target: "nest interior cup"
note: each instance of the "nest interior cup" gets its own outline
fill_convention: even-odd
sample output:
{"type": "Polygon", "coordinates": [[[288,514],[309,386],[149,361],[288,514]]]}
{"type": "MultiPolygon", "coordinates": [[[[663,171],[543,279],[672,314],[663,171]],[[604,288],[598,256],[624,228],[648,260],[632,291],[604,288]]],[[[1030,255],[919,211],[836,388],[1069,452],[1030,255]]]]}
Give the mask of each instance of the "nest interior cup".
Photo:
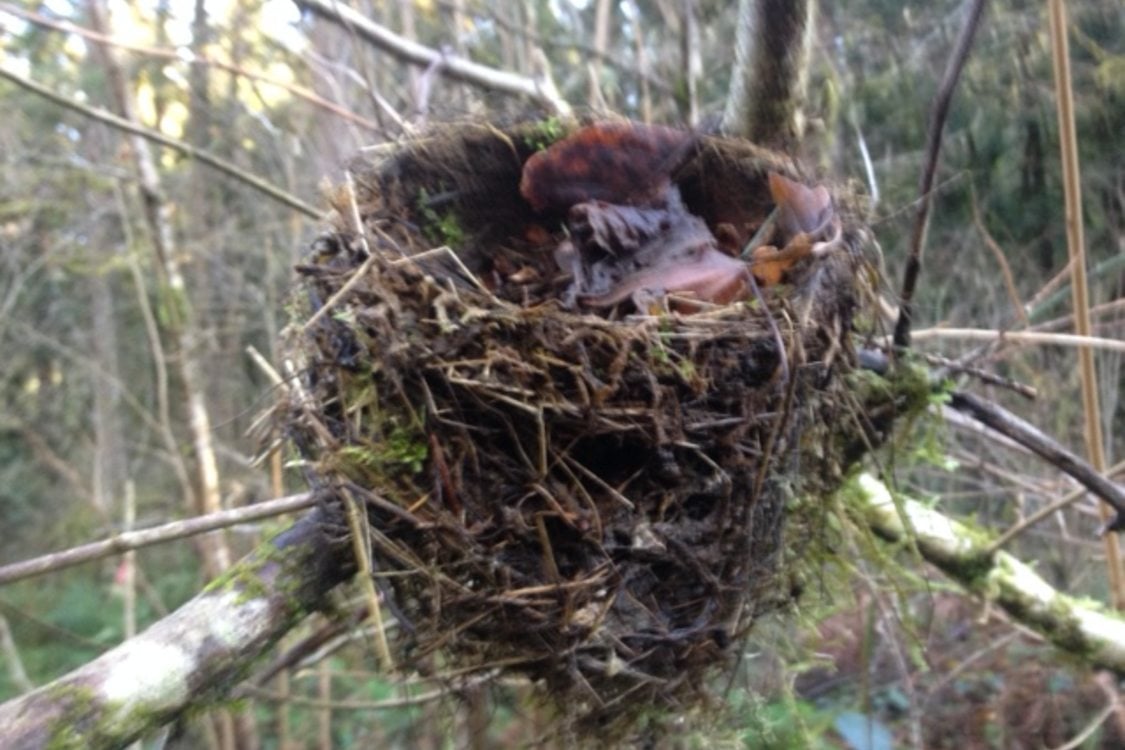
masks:
{"type": "MultiPolygon", "coordinates": [[[[527,675],[581,730],[620,730],[653,708],[683,711],[703,699],[708,675],[730,663],[756,618],[790,603],[802,583],[799,562],[823,535],[823,508],[815,501],[839,485],[844,469],[831,425],[843,417],[840,379],[855,363],[849,337],[859,305],[863,233],[834,194],[841,235],[835,249],[789,268],[784,281],[730,303],[639,310],[627,300],[596,309],[584,304],[559,256],[575,216],[545,199],[533,206],[520,187],[529,159],[570,132],[556,121],[501,128],[478,125],[447,126],[421,138],[366,154],[351,165],[352,187],[334,192],[335,218],[303,264],[284,351],[301,378],[284,403],[285,427],[328,496],[351,496],[367,509],[376,574],[401,622],[398,659],[434,670],[504,670],[527,675]]],[[[733,139],[666,134],[667,144],[646,155],[643,194],[672,186],[690,220],[743,246],[771,216],[770,172],[801,179],[790,159],[733,139]]],[[[591,205],[618,200],[587,192],[591,205]]],[[[639,211],[630,194],[618,202],[639,211]]]]}

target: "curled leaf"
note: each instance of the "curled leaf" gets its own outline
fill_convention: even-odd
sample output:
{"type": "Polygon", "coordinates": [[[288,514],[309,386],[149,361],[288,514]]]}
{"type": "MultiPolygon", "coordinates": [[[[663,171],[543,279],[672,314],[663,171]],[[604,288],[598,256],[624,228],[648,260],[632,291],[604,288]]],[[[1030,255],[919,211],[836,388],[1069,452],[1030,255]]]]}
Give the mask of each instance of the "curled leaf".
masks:
{"type": "Polygon", "coordinates": [[[812,188],[771,171],[768,176],[770,193],[778,209],[777,224],[788,237],[792,237],[802,232],[813,235],[821,231],[833,217],[831,198],[826,187],[820,184],[812,188]]]}

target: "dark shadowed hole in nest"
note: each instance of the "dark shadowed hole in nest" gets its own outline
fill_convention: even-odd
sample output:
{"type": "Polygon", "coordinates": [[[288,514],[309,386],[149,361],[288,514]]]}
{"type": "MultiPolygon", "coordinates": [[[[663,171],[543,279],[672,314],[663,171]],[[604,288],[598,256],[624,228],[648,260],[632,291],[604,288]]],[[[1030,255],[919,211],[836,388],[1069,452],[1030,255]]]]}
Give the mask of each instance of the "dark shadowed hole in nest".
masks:
{"type": "MultiPolygon", "coordinates": [[[[747,301],[694,314],[633,315],[564,308],[558,268],[543,245],[561,240],[558,217],[538,217],[519,195],[520,171],[528,156],[561,134],[553,122],[509,128],[453,127],[353,163],[355,200],[342,189],[333,198],[338,215],[299,269],[302,279],[285,347],[301,382],[284,405],[286,427],[323,488],[367,503],[376,573],[402,624],[397,655],[401,664],[460,674],[500,667],[535,680],[569,726],[607,736],[631,731],[640,716],[688,711],[705,700],[707,680],[732,661],[754,620],[789,603],[805,571],[795,566],[824,540],[822,503],[842,479],[840,448],[831,425],[847,418],[840,377],[854,366],[849,336],[861,295],[856,291],[863,233],[840,195],[833,196],[845,230],[841,249],[795,268],[786,284],[766,290],[768,309],[747,301]],[[308,327],[305,321],[331,300],[331,308],[308,327]],[[354,231],[353,210],[363,218],[363,238],[354,231]],[[780,353],[768,318],[772,318],[785,347],[780,353]],[[434,247],[449,245],[460,261],[434,247]]],[[[744,240],[770,209],[766,172],[799,176],[789,160],[738,141],[703,138],[674,177],[689,209],[709,223],[735,225],[744,240]]]]}

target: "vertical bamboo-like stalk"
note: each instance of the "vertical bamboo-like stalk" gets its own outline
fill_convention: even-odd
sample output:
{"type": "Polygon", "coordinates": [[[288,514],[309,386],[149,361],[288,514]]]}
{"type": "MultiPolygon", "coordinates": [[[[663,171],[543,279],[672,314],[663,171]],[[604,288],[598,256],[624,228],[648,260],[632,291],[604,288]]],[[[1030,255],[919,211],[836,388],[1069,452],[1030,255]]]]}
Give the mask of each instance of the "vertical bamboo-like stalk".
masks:
{"type": "Polygon", "coordinates": [[[99,370],[108,376],[95,378],[93,382],[94,400],[93,417],[95,436],[95,446],[92,471],[92,500],[96,511],[103,517],[113,515],[112,498],[120,496],[124,480],[126,460],[120,410],[122,400],[117,331],[113,290],[108,275],[104,272],[95,272],[90,280],[91,294],[91,321],[94,333],[90,342],[99,370]]]}
{"type": "MultiPolygon", "coordinates": [[[[122,574],[121,583],[123,594],[123,630],[125,639],[129,639],[137,635],[136,602],[136,550],[128,550],[123,556],[121,563],[122,574]]],[[[125,482],[123,530],[127,532],[132,530],[135,523],[136,513],[136,499],[135,484],[131,479],[125,482]]]]}
{"type": "MultiPolygon", "coordinates": [[[[1072,294],[1076,333],[1081,336],[1091,335],[1082,213],[1081,186],[1069,59],[1066,9],[1063,0],[1049,0],[1049,11],[1053,69],[1056,89],[1064,190],[1066,232],[1072,282],[1072,294]]],[[[1085,439],[1091,464],[1099,473],[1104,473],[1106,466],[1093,350],[1087,346],[1079,348],[1079,359],[1085,427],[1085,439]]],[[[1117,536],[1108,532],[1104,538],[1113,604],[1118,609],[1125,607],[1125,592],[1123,588],[1121,554],[1117,536]]],[[[1107,522],[1113,513],[1107,504],[1098,503],[1102,520],[1107,522]]]]}

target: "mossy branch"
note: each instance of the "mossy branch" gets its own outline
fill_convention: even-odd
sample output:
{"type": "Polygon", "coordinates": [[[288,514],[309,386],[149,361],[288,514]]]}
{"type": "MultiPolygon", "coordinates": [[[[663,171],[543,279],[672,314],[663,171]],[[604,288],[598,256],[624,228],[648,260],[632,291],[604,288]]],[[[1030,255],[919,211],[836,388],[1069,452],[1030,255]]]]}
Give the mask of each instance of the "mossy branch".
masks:
{"type": "Polygon", "coordinates": [[[993,552],[991,534],[968,527],[913,499],[893,496],[884,483],[864,472],[851,485],[863,508],[864,519],[879,536],[892,541],[911,540],[923,557],[969,591],[1001,607],[1015,621],[1038,633],[1058,647],[1093,667],[1109,669],[1120,677],[1125,675],[1125,620],[1104,609],[1096,603],[1072,597],[1055,589],[1027,564],[1002,551],[993,552]]]}
{"type": "Polygon", "coordinates": [[[256,659],[321,602],[323,596],[355,570],[344,545],[333,544],[324,533],[320,511],[311,513],[235,565],[180,609],[93,661],[43,687],[0,705],[0,748],[120,748],[186,713],[209,706],[222,699],[244,676],[256,659]]]}

